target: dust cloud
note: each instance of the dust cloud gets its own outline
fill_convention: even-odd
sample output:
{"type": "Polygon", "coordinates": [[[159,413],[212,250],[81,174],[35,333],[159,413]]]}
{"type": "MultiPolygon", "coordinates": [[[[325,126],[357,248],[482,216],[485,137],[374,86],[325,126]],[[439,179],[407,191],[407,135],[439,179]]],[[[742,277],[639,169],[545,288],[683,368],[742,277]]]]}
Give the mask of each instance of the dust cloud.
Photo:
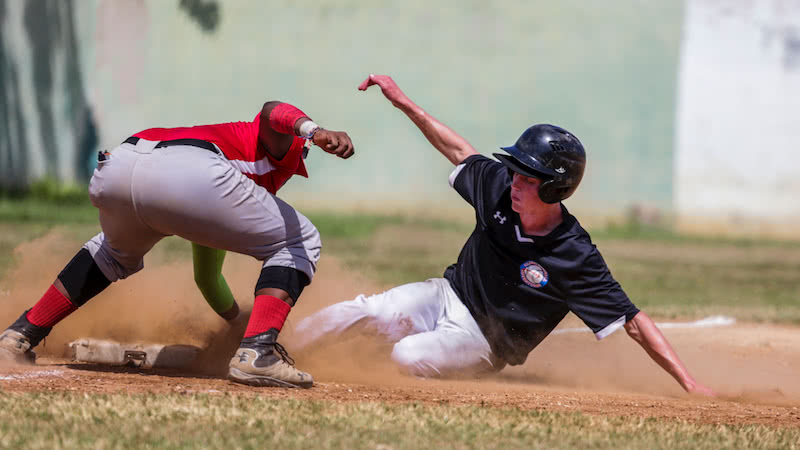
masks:
{"type": "MultiPolygon", "coordinates": [[[[53,331],[36,350],[39,355],[61,356],[65,354],[66,344],[77,338],[102,338],[125,342],[197,345],[204,348],[232,328],[207,305],[194,283],[191,261],[185,260],[164,264],[148,265],[149,254],[145,259],[145,268],[127,279],[115,283],[54,327],[53,331]]],[[[53,281],[63,267],[80,247],[81,243],[69,238],[62,232],[54,231],[38,239],[19,245],[14,251],[16,266],[4,281],[0,319],[6,327],[37,301],[53,281]]],[[[252,287],[259,272],[259,263],[251,258],[231,258],[225,264],[224,273],[246,316],[252,306],[252,287]]]]}

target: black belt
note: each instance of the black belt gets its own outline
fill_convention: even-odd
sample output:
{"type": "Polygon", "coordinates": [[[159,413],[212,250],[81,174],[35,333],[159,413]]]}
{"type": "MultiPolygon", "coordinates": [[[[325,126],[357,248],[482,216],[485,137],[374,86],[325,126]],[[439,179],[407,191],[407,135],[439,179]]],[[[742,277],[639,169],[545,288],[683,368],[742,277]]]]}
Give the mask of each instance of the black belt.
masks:
{"type": "MultiPolygon", "coordinates": [[[[192,146],[200,148],[219,154],[221,153],[215,145],[207,141],[196,139],[186,138],[188,139],[181,139],[160,141],[154,148],[163,148],[173,146],[192,146]]],[[[136,145],[141,138],[133,136],[126,139],[123,143],[136,145]]]]}

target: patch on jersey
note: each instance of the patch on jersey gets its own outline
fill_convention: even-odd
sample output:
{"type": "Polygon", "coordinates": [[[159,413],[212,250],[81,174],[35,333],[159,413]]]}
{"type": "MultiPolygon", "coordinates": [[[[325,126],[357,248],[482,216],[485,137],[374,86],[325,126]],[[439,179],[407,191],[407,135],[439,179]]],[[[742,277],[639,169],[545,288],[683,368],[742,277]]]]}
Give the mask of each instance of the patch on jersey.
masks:
{"type": "Polygon", "coordinates": [[[524,262],[520,267],[520,272],[521,278],[526,285],[535,288],[544,287],[548,282],[548,272],[540,265],[533,261],[524,262]]]}

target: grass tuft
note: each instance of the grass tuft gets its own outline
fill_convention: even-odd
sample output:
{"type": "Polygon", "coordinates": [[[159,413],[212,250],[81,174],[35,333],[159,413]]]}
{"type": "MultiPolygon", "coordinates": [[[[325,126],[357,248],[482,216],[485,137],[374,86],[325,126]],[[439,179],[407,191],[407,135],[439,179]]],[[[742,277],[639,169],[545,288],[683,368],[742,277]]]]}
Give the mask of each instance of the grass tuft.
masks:
{"type": "Polygon", "coordinates": [[[750,426],[701,425],[652,419],[590,416],[579,413],[559,413],[511,408],[489,408],[466,406],[335,402],[203,394],[136,395],[118,394],[93,395],[66,393],[0,393],[0,446],[7,448],[205,448],[410,448],[629,448],[638,449],[680,448],[703,449],[736,448],[796,448],[800,437],[800,429],[750,426]]]}

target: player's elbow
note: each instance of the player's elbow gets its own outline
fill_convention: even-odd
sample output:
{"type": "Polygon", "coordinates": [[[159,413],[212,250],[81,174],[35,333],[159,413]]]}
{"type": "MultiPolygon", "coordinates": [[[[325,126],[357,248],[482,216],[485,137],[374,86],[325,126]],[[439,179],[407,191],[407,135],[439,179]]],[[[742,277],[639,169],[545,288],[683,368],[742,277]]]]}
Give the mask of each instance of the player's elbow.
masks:
{"type": "Polygon", "coordinates": [[[265,117],[269,117],[270,114],[274,108],[283,103],[283,102],[275,100],[266,101],[262,108],[262,116],[265,117]]]}
{"type": "Polygon", "coordinates": [[[638,320],[641,313],[639,313],[631,320],[625,323],[624,327],[626,332],[631,338],[637,342],[642,342],[643,336],[638,320]]]}

